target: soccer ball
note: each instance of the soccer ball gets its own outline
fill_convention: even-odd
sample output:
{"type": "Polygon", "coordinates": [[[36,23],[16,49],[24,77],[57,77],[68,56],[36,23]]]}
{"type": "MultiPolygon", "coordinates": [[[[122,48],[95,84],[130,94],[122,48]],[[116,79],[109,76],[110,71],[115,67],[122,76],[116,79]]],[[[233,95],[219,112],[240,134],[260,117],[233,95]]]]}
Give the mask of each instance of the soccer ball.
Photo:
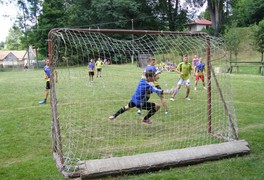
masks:
{"type": "Polygon", "coordinates": [[[175,89],[173,88],[169,89],[167,89],[165,90],[165,94],[173,94],[175,91],[175,89]]]}

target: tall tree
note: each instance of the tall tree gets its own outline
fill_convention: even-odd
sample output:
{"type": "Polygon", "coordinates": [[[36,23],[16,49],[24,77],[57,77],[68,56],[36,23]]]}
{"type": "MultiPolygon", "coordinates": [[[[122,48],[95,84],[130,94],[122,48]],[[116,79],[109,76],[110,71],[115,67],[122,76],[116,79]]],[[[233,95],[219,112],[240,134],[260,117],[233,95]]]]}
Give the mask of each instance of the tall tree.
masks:
{"type": "Polygon", "coordinates": [[[235,27],[230,27],[225,30],[224,38],[225,40],[225,44],[230,54],[230,62],[232,59],[232,55],[234,52],[236,63],[237,61],[237,57],[239,50],[239,45],[241,41],[240,35],[241,36],[237,30],[237,28],[235,27]]]}
{"type": "Polygon", "coordinates": [[[17,3],[18,6],[21,11],[19,11],[19,15],[15,26],[21,29],[21,31],[23,34],[23,36],[21,36],[21,40],[22,46],[27,47],[32,42],[29,37],[33,37],[31,36],[29,36],[30,31],[31,31],[33,26],[36,25],[37,25],[37,17],[40,12],[41,6],[43,0],[18,0],[17,3]]]}
{"type": "Polygon", "coordinates": [[[20,40],[22,36],[22,33],[20,29],[16,27],[12,27],[14,28],[10,28],[8,35],[6,39],[6,48],[10,50],[20,50],[24,49],[24,48],[21,43],[21,40],[20,40]]]}
{"type": "Polygon", "coordinates": [[[218,36],[219,34],[219,29],[221,28],[223,20],[224,1],[225,0],[207,0],[209,12],[210,12],[210,16],[212,23],[212,24],[214,31],[214,36],[218,36]]]}
{"type": "Polygon", "coordinates": [[[261,61],[263,62],[264,46],[264,18],[262,21],[261,20],[257,26],[256,23],[253,27],[253,41],[254,41],[253,45],[256,50],[261,53],[261,61]]]}
{"type": "Polygon", "coordinates": [[[235,6],[234,7],[233,20],[237,21],[238,22],[238,26],[242,27],[246,27],[255,23],[259,23],[264,17],[264,0],[256,0],[252,1],[244,0],[238,0],[235,6]]]}
{"type": "Polygon", "coordinates": [[[52,28],[65,27],[65,21],[67,21],[66,9],[65,5],[66,5],[64,0],[46,0],[43,2],[42,9],[42,13],[39,15],[38,20],[38,24],[33,27],[36,29],[35,39],[35,43],[33,45],[38,48],[38,52],[44,56],[48,55],[47,49],[48,45],[48,34],[49,32],[52,28]]]}
{"type": "Polygon", "coordinates": [[[181,31],[183,30],[188,19],[187,18],[187,10],[183,8],[181,8],[180,4],[180,0],[160,0],[158,1],[149,1],[153,3],[152,4],[151,8],[154,10],[154,15],[158,17],[160,20],[161,21],[165,22],[166,26],[165,29],[167,29],[171,31],[176,31],[174,30],[181,31]]]}

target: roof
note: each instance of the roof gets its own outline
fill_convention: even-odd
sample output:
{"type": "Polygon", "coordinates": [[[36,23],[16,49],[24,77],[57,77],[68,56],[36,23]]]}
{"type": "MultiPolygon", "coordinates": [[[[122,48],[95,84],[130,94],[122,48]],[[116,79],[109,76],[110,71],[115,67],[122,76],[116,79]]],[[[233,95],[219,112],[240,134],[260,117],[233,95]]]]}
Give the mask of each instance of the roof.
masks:
{"type": "Polygon", "coordinates": [[[10,50],[12,51],[8,50],[10,51],[0,51],[0,60],[2,60],[10,53],[11,53],[19,59],[22,60],[26,52],[27,51],[16,51],[10,50]]]}
{"type": "Polygon", "coordinates": [[[206,19],[196,19],[189,24],[205,25],[212,25],[212,22],[206,19]]]}

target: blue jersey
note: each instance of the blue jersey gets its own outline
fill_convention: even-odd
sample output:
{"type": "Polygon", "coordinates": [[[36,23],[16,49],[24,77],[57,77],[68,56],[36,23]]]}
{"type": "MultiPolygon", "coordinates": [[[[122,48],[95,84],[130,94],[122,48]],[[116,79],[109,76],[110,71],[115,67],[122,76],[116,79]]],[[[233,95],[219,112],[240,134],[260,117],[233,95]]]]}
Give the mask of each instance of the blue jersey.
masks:
{"type": "Polygon", "coordinates": [[[50,66],[45,65],[43,69],[44,69],[44,72],[48,78],[47,80],[51,79],[50,78],[50,66]]]}
{"type": "MultiPolygon", "coordinates": [[[[47,79],[45,80],[50,81],[50,77],[51,73],[50,75],[51,71],[50,66],[45,65],[43,68],[44,72],[47,77],[47,79]]],[[[56,69],[55,66],[52,66],[55,73],[56,73],[56,69]]]]}
{"type": "Polygon", "coordinates": [[[95,63],[93,62],[89,62],[88,67],[89,65],[89,71],[94,71],[95,63]]]}
{"type": "Polygon", "coordinates": [[[204,70],[205,65],[202,61],[201,63],[199,62],[196,63],[197,73],[202,73],[204,70]]]}
{"type": "Polygon", "coordinates": [[[150,93],[154,92],[161,95],[162,91],[161,89],[158,89],[154,86],[147,82],[148,81],[144,78],[142,78],[139,83],[136,90],[131,99],[132,102],[135,103],[136,106],[140,106],[143,103],[147,101],[147,98],[145,97],[149,96],[150,93]]]}

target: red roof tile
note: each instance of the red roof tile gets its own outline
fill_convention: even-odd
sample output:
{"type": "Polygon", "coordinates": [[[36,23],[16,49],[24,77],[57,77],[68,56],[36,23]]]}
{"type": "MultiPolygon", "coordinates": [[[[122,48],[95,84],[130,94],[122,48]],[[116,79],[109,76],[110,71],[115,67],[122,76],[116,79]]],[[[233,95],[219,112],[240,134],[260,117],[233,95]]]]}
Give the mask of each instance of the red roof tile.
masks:
{"type": "Polygon", "coordinates": [[[210,25],[213,23],[211,21],[204,19],[197,19],[193,21],[192,24],[196,24],[205,25],[210,25]]]}

